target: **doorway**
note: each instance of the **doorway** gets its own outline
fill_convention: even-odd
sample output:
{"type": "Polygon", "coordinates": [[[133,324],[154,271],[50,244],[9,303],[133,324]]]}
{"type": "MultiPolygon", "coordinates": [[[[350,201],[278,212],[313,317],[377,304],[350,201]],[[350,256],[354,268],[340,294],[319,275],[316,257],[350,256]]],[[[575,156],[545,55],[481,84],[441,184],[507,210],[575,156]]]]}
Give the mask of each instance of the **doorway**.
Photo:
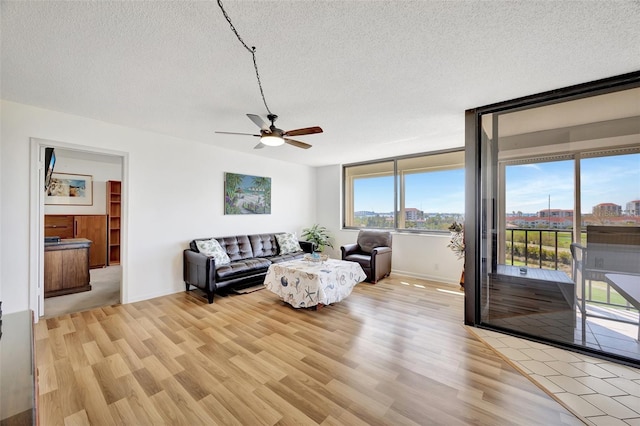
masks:
{"type": "MultiPolygon", "coordinates": [[[[32,209],[31,226],[33,230],[31,240],[31,259],[30,302],[36,318],[47,318],[125,302],[125,283],[123,270],[126,266],[125,225],[126,219],[125,186],[127,154],[123,153],[54,141],[31,138],[32,159],[31,163],[32,173],[32,201],[37,208],[32,209]],[[121,262],[111,262],[108,257],[97,264],[92,257],[90,261],[91,267],[88,272],[91,290],[54,296],[45,298],[45,266],[45,236],[52,234],[52,229],[47,228],[45,233],[45,218],[69,218],[72,222],[75,233],[75,219],[98,218],[108,222],[109,214],[107,203],[107,181],[119,182],[122,189],[122,201],[118,247],[122,252],[121,262]],[[91,182],[90,191],[92,199],[83,202],[57,203],[43,191],[44,185],[44,174],[43,159],[46,146],[54,148],[56,155],[54,174],[77,175],[88,176],[91,182]]],[[[102,245],[108,245],[108,235],[104,235],[103,241],[98,242],[101,248],[92,252],[104,251],[102,245]]],[[[54,228],[53,233],[64,233],[54,228]]],[[[70,235],[62,235],[66,239],[70,235]]],[[[51,296],[50,290],[47,295],[51,296]]]]}

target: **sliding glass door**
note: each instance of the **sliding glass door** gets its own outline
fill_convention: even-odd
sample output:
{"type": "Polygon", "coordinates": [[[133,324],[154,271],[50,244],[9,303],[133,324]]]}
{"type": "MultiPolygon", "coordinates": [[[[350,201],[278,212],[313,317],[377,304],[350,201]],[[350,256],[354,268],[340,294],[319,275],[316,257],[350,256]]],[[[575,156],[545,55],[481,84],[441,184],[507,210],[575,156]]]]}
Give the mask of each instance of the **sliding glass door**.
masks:
{"type": "Polygon", "coordinates": [[[473,149],[476,196],[474,218],[468,218],[466,226],[474,229],[469,235],[467,261],[473,268],[474,290],[470,293],[474,304],[468,303],[466,322],[575,348],[640,364],[640,211],[640,81],[635,86],[596,92],[520,105],[515,100],[511,105],[475,110],[475,145],[473,149]]]}

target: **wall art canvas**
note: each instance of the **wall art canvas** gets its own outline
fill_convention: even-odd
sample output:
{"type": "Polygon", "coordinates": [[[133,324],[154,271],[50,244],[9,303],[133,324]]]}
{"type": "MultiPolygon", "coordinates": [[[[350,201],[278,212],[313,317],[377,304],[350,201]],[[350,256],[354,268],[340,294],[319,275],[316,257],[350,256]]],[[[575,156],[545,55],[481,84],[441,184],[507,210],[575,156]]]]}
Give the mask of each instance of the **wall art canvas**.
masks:
{"type": "Polygon", "coordinates": [[[232,215],[239,214],[271,214],[271,178],[232,173],[225,173],[224,186],[225,195],[224,206],[224,214],[232,215]]]}
{"type": "Polygon", "coordinates": [[[93,205],[93,181],[91,175],[86,175],[59,173],[53,173],[49,187],[47,189],[45,197],[45,204],[54,205],[93,205]]]}

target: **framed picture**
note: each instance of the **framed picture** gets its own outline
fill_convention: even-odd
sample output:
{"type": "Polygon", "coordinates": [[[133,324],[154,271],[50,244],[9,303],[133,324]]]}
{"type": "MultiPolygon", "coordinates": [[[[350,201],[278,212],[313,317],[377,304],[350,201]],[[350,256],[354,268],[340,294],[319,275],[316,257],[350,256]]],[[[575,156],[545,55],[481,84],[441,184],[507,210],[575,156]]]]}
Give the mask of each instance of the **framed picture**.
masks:
{"type": "Polygon", "coordinates": [[[224,215],[247,214],[271,214],[271,178],[231,173],[225,173],[224,186],[225,197],[224,202],[224,215]]]}
{"type": "Polygon", "coordinates": [[[45,204],[52,205],[93,205],[93,181],[91,175],[70,174],[53,172],[51,181],[46,193],[45,200],[45,204]]]}

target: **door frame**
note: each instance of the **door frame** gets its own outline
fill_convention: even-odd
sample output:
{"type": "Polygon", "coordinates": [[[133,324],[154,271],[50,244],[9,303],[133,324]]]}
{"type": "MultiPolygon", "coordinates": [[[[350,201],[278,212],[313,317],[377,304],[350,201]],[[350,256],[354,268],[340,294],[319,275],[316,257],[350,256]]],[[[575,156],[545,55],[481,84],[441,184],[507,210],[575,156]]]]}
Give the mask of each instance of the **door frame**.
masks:
{"type": "Polygon", "coordinates": [[[29,248],[29,305],[34,313],[34,321],[37,322],[44,313],[44,227],[45,195],[42,189],[44,182],[44,152],[46,147],[52,147],[101,155],[106,155],[120,157],[122,165],[121,226],[121,259],[122,275],[120,291],[120,297],[121,303],[128,303],[127,255],[128,251],[128,197],[129,153],[125,152],[38,138],[30,138],[30,187],[29,248]]]}

